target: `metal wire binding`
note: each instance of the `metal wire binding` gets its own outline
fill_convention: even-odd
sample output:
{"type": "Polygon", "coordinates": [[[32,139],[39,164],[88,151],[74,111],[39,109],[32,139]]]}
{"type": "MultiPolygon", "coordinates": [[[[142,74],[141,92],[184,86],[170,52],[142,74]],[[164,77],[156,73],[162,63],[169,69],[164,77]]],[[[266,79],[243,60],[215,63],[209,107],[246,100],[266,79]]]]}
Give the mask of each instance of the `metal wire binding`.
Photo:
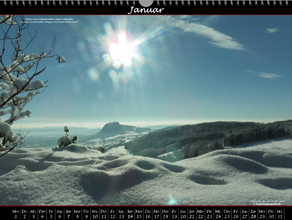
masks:
{"type": "MultiPolygon", "coordinates": [[[[269,7],[270,5],[270,0],[260,0],[262,6],[264,6],[266,2],[269,7]]],[[[84,0],[84,5],[86,5],[86,1],[89,1],[89,5],[93,5],[91,0],[84,0]]],[[[255,0],[254,3],[255,7],[259,5],[258,0],[255,0]]],[[[251,7],[253,4],[251,0],[248,0],[248,3],[251,7]]],[[[175,0],[175,4],[176,6],[179,5],[179,0],[175,0]]],[[[289,1],[288,0],[284,0],[286,5],[288,6],[289,5],[289,1]]],[[[187,0],[187,5],[191,5],[191,0],[187,0]]],[[[226,2],[229,0],[223,0],[225,7],[228,3],[226,2]]],[[[273,5],[277,5],[277,1],[275,0],[271,0],[273,1],[273,5]]],[[[199,0],[201,6],[203,6],[203,1],[205,0],[199,0]]],[[[206,6],[210,5],[209,4],[209,1],[207,0],[205,1],[206,6]]],[[[184,0],[181,0],[181,4],[184,6],[185,5],[184,0]]],[[[282,6],[283,4],[281,0],[279,0],[279,5],[282,6]]],[[[245,0],[242,1],[243,6],[245,6],[246,5],[245,0]]],[[[114,0],[114,5],[117,6],[117,0],[114,0]]],[[[163,0],[163,5],[166,6],[166,0],[163,0]]],[[[218,0],[218,5],[221,6],[221,0],[218,0]]],[[[230,0],[230,5],[233,6],[233,0],[230,0]]],[[[123,3],[123,0],[120,0],[120,4],[122,7],[123,3]]],[[[216,1],[212,0],[212,5],[215,6],[215,2],[216,1]]],[[[237,5],[239,6],[241,1],[237,0],[237,5]]],[[[104,0],[102,0],[102,4],[104,7],[105,3],[104,0]]],[[[110,0],[108,0],[108,4],[110,7],[111,3],[110,0]]],[[[129,2],[130,1],[126,0],[126,3],[129,7],[129,2]]],[[[157,4],[159,7],[160,3],[159,0],[157,0],[157,4]]],[[[193,0],[195,6],[197,5],[196,0],[193,0]]],[[[18,0],[14,0],[16,1],[16,5],[19,5],[18,0]]],[[[96,0],[96,4],[97,6],[99,5],[98,0],[96,0]]],[[[169,5],[171,6],[172,5],[172,1],[169,1],[169,5]]],[[[6,0],[4,0],[4,5],[7,5],[6,0]]],[[[79,6],[81,1],[77,0],[78,4],[79,6]]],[[[73,0],[71,0],[71,4],[74,5],[73,0]]],[[[22,4],[25,5],[25,2],[22,0],[22,4]]],[[[31,5],[31,0],[29,0],[29,5],[31,5]]],[[[37,5],[37,0],[35,0],[35,5],[37,5]]],[[[40,0],[42,5],[43,5],[43,0],[40,0]]],[[[61,6],[62,5],[61,2],[63,0],[59,0],[61,6]]],[[[65,1],[66,3],[64,4],[68,5],[67,0],[65,1]]],[[[11,0],[10,3],[13,4],[13,0],[11,0]]],[[[50,5],[48,0],[46,4],[50,5]]],[[[133,5],[135,5],[135,1],[133,1],[133,5]]],[[[54,5],[55,5],[54,0],[52,0],[54,5]]]]}

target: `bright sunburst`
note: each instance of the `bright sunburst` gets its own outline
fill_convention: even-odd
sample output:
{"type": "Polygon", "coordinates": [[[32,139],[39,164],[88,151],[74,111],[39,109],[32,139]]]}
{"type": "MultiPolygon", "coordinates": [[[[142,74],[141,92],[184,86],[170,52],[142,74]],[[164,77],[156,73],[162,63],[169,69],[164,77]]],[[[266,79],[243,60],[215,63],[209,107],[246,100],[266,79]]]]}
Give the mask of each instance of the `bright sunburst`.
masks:
{"type": "MultiPolygon", "coordinates": [[[[104,32],[100,33],[92,32],[92,35],[86,37],[91,46],[92,51],[96,53],[96,65],[88,70],[88,75],[92,80],[99,81],[100,75],[103,71],[108,70],[108,75],[112,81],[113,87],[113,95],[116,95],[120,91],[124,91],[132,94],[136,94],[137,88],[140,88],[141,84],[145,83],[145,80],[148,76],[144,73],[149,73],[146,69],[150,68],[154,70],[153,73],[157,71],[161,63],[153,58],[158,48],[150,46],[152,42],[157,40],[161,41],[161,37],[163,33],[162,27],[155,29],[148,29],[137,27],[133,24],[127,23],[126,18],[117,20],[116,17],[110,17],[108,21],[103,24],[104,28],[104,32]]],[[[79,44],[80,50],[84,50],[86,44],[79,44]]]]}
{"type": "Polygon", "coordinates": [[[119,34],[118,37],[118,43],[115,43],[111,42],[109,46],[109,51],[110,55],[113,60],[118,62],[126,66],[130,66],[128,65],[132,64],[132,59],[134,56],[134,43],[132,43],[128,42],[128,41],[125,34],[119,34]]]}

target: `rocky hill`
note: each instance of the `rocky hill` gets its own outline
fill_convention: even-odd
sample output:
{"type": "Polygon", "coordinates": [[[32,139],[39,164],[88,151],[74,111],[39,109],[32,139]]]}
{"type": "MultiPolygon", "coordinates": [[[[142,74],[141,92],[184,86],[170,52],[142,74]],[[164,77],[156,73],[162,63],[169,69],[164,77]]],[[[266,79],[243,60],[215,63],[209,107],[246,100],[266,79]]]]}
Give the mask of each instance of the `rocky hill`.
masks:
{"type": "Polygon", "coordinates": [[[118,135],[128,134],[126,133],[134,132],[140,134],[144,132],[148,132],[152,129],[148,128],[143,128],[127,125],[122,125],[118,122],[112,122],[104,125],[104,126],[97,134],[92,137],[97,138],[102,138],[102,139],[118,135]]]}
{"type": "Polygon", "coordinates": [[[186,125],[173,128],[172,129],[153,132],[138,138],[125,144],[125,148],[133,154],[136,155],[145,156],[164,159],[172,162],[187,158],[195,157],[215,150],[222,149],[226,146],[231,146],[248,142],[270,138],[289,136],[292,130],[292,120],[284,121],[266,124],[263,124],[251,122],[218,122],[204,123],[192,125],[186,125]],[[238,135],[241,133],[245,135],[242,136],[238,135]]]}

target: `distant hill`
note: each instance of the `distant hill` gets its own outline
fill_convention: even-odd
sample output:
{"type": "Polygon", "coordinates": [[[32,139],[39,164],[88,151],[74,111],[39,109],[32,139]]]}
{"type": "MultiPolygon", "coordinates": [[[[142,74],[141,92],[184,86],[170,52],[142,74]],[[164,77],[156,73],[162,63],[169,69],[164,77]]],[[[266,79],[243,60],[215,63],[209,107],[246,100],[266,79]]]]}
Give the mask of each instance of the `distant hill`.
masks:
{"type": "Polygon", "coordinates": [[[94,134],[94,138],[105,138],[114,136],[118,135],[122,135],[130,132],[134,132],[140,134],[144,132],[148,132],[152,130],[149,128],[145,128],[137,127],[129,125],[122,125],[118,122],[112,122],[104,125],[104,126],[95,136],[94,134]]]}
{"type": "Polygon", "coordinates": [[[231,146],[253,141],[286,136],[292,131],[292,120],[288,121],[276,122],[275,123],[263,124],[251,122],[214,122],[191,125],[186,125],[158,131],[151,132],[125,144],[125,148],[133,154],[135,155],[146,156],[156,158],[164,154],[166,155],[170,152],[174,153],[177,158],[170,159],[172,162],[187,158],[195,157],[219,149],[224,149],[224,146],[231,146]],[[245,134],[242,136],[238,135],[241,133],[245,134]]]}

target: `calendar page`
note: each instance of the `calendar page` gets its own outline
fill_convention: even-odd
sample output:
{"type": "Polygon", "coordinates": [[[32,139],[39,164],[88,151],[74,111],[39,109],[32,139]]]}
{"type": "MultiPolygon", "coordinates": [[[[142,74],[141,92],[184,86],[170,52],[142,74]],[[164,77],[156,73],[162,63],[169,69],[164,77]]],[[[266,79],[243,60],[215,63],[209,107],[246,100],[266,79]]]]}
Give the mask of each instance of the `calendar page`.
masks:
{"type": "Polygon", "coordinates": [[[292,1],[214,1],[192,0],[162,1],[150,0],[128,1],[92,1],[45,1],[0,0],[0,218],[8,220],[260,220],[290,220],[292,216],[292,17],[292,1]]]}

